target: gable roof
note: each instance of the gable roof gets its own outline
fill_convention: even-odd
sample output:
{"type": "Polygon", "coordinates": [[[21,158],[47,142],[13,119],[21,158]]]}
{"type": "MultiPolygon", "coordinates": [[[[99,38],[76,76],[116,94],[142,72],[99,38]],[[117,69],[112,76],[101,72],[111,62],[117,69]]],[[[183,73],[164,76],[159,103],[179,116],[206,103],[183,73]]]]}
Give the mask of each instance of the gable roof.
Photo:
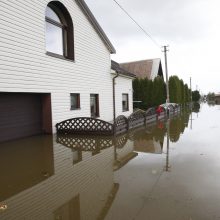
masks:
{"type": "Polygon", "coordinates": [[[120,67],[119,63],[115,62],[116,61],[111,60],[111,69],[120,74],[121,75],[128,76],[126,77],[136,78],[136,75],[120,67]]]}
{"type": "Polygon", "coordinates": [[[144,78],[153,79],[158,75],[163,77],[163,74],[161,62],[160,58],[155,58],[157,59],[152,59],[136,61],[132,62],[122,63],[119,65],[124,69],[135,74],[138,78],[144,78]]]}
{"type": "Polygon", "coordinates": [[[94,28],[106,46],[110,52],[112,54],[116,53],[116,51],[114,47],[103,30],[92,13],[87,5],[84,0],[75,0],[76,2],[79,6],[94,28]]]}

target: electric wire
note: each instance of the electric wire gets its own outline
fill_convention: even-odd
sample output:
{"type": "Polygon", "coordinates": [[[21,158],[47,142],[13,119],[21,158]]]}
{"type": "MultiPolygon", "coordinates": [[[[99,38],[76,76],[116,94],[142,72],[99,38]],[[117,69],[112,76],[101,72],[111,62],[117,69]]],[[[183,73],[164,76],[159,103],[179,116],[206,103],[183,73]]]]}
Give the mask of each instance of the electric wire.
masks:
{"type": "Polygon", "coordinates": [[[138,26],[149,39],[151,39],[151,40],[157,47],[161,48],[161,47],[153,37],[139,24],[126,10],[115,0],[113,0],[120,8],[134,23],[138,26]]]}

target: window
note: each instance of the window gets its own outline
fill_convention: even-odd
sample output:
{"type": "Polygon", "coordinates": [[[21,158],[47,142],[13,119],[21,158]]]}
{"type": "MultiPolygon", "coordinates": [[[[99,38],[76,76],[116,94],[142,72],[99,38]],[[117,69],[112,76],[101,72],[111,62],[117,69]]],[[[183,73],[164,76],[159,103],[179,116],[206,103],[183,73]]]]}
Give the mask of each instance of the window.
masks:
{"type": "Polygon", "coordinates": [[[90,105],[91,113],[91,117],[99,117],[99,95],[97,94],[90,94],[90,105]]]}
{"type": "Polygon", "coordinates": [[[46,13],[46,49],[49,53],[50,52],[62,55],[64,54],[64,50],[63,46],[64,42],[63,37],[63,28],[62,23],[58,16],[57,15],[51,8],[47,6],[46,13]]]}
{"type": "Polygon", "coordinates": [[[48,55],[57,56],[55,57],[65,58],[69,59],[74,60],[74,54],[73,33],[73,26],[71,17],[67,10],[62,4],[62,3],[56,1],[52,1],[54,2],[49,3],[46,9],[46,18],[45,16],[46,24],[46,50],[48,55]]]}
{"type": "Polygon", "coordinates": [[[80,109],[80,94],[76,93],[71,93],[70,95],[71,109],[72,110],[80,109]]]}
{"type": "Polygon", "coordinates": [[[129,98],[128,100],[128,94],[122,94],[122,111],[124,112],[125,111],[129,111],[129,100],[128,102],[129,98]]]}

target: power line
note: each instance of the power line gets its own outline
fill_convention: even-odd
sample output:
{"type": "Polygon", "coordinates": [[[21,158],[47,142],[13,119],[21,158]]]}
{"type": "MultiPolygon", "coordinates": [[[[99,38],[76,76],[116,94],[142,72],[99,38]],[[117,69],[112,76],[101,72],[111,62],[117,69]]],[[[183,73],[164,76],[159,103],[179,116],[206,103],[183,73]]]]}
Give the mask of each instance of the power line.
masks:
{"type": "Polygon", "coordinates": [[[147,37],[151,39],[151,40],[157,47],[161,48],[161,47],[153,37],[139,24],[126,10],[115,0],[113,0],[121,9],[122,11],[123,9],[124,13],[126,13],[129,18],[142,30],[147,37]]]}

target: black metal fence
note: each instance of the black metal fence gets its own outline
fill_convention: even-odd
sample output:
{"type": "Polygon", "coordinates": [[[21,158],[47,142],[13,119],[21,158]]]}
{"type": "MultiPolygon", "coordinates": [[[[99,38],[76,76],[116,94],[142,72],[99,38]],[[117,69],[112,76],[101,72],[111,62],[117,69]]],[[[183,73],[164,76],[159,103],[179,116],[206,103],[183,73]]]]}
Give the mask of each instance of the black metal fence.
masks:
{"type": "MultiPolygon", "coordinates": [[[[149,124],[156,122],[157,120],[161,120],[167,118],[167,114],[165,110],[161,113],[157,113],[155,108],[151,108],[146,111],[138,110],[134,112],[128,117],[121,115],[116,118],[115,123],[110,123],[99,119],[86,117],[82,117],[69,119],[56,124],[57,134],[75,134],[98,135],[118,135],[126,132],[132,129],[149,124]]],[[[175,107],[171,106],[169,109],[169,115],[174,115],[180,111],[180,107],[175,107]]]]}

